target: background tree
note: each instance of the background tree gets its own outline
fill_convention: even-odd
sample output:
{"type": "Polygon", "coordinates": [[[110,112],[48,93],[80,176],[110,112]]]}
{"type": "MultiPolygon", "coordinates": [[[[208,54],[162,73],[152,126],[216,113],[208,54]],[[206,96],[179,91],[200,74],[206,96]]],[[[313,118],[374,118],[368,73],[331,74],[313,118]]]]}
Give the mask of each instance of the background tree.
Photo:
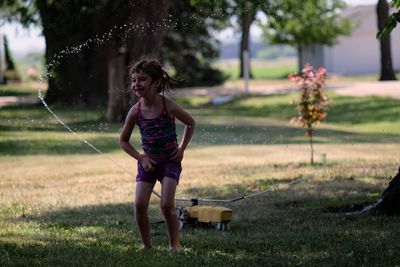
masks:
{"type": "Polygon", "coordinates": [[[0,16],[2,20],[0,23],[0,27],[2,22],[8,21],[9,22],[18,22],[25,26],[32,24],[37,24],[39,19],[37,11],[34,5],[34,1],[30,0],[0,0],[0,16]]]}
{"type": "Polygon", "coordinates": [[[239,77],[244,77],[244,52],[247,51],[249,56],[247,64],[248,69],[250,78],[253,77],[250,64],[251,58],[251,39],[250,30],[252,25],[256,19],[257,12],[264,10],[265,11],[269,10],[269,1],[263,0],[255,0],[251,1],[241,0],[236,0],[232,1],[226,1],[229,7],[225,9],[227,11],[227,15],[232,18],[236,18],[238,26],[238,31],[241,35],[240,39],[239,56],[240,68],[239,77]]]}
{"type": "MultiPolygon", "coordinates": [[[[383,81],[384,80],[396,80],[396,77],[393,68],[391,50],[391,42],[390,33],[381,36],[380,41],[380,63],[381,67],[380,76],[379,80],[383,81]]],[[[378,31],[381,31],[385,25],[389,20],[389,6],[386,0],[379,0],[376,9],[377,15],[378,31]]]]}
{"type": "MultiPolygon", "coordinates": [[[[377,38],[380,39],[381,39],[387,35],[395,28],[398,23],[400,23],[400,9],[392,14],[391,14],[389,18],[386,22],[382,28],[380,28],[377,34],[377,38]]],[[[392,7],[395,8],[400,8],[400,0],[393,0],[392,3],[392,7]]]]}
{"type": "Polygon", "coordinates": [[[3,38],[3,42],[4,49],[1,50],[4,51],[5,63],[5,72],[4,77],[5,83],[10,80],[17,81],[21,81],[21,77],[17,69],[13,58],[11,54],[11,52],[9,48],[8,41],[7,37],[5,35],[1,38],[3,38]]]}
{"type": "Polygon", "coordinates": [[[317,44],[324,45],[333,45],[338,36],[350,34],[352,28],[350,20],[340,17],[340,11],[346,8],[346,4],[341,0],[306,0],[302,1],[292,0],[274,0],[265,12],[269,15],[266,23],[262,25],[263,32],[263,36],[268,42],[276,44],[286,44],[296,46],[299,58],[298,63],[298,68],[299,72],[305,63],[301,57],[304,47],[317,44]]]}
{"type": "Polygon", "coordinates": [[[205,0],[191,0],[192,6],[203,5],[219,10],[221,10],[220,14],[220,18],[216,18],[216,16],[213,16],[214,20],[221,21],[229,21],[233,19],[237,21],[237,31],[241,34],[239,52],[238,59],[239,57],[239,69],[240,67],[239,77],[243,77],[244,73],[244,59],[243,57],[244,51],[248,51],[249,55],[249,60],[248,64],[249,74],[251,78],[253,76],[251,71],[250,58],[250,29],[253,22],[255,21],[257,12],[263,10],[268,10],[269,1],[263,0],[255,0],[251,1],[241,0],[215,0],[211,1],[205,0]]]}
{"type": "Polygon", "coordinates": [[[170,66],[179,78],[185,80],[184,86],[209,86],[222,83],[226,78],[221,71],[212,67],[209,60],[218,57],[218,42],[211,36],[210,29],[220,29],[226,26],[224,19],[226,19],[226,14],[221,6],[212,6],[213,2],[200,2],[195,4],[191,4],[187,1],[176,0],[169,1],[168,10],[169,22],[166,28],[163,40],[162,57],[166,65],[170,66]]]}
{"type": "Polygon", "coordinates": [[[136,102],[136,97],[132,94],[129,86],[130,82],[129,78],[128,67],[132,62],[136,61],[141,57],[149,57],[160,58],[161,54],[161,49],[165,26],[164,22],[166,18],[166,0],[155,0],[151,1],[138,1],[124,12],[118,12],[117,17],[111,21],[117,22],[117,29],[123,28],[124,24],[128,23],[137,26],[130,34],[123,31],[118,33],[113,43],[107,44],[108,58],[108,84],[109,92],[108,97],[107,114],[106,116],[109,121],[122,121],[126,115],[132,102],[136,102]]]}
{"type": "MultiPolygon", "coordinates": [[[[0,28],[6,22],[19,22],[25,25],[31,24],[37,22],[37,16],[30,0],[0,0],[0,28]]],[[[5,53],[2,55],[0,54],[0,61],[3,61],[6,57],[5,61],[9,62],[0,62],[0,79],[0,83],[6,83],[6,79],[17,80],[21,80],[20,76],[16,69],[16,67],[11,57],[11,54],[8,47],[8,43],[5,36],[0,35],[1,40],[0,44],[5,46],[0,49],[0,53],[5,53]]]]}
{"type": "Polygon", "coordinates": [[[73,1],[61,0],[56,3],[46,0],[37,0],[35,3],[40,15],[41,24],[43,28],[43,34],[45,38],[46,46],[45,54],[48,74],[48,88],[45,99],[50,104],[57,103],[68,106],[76,105],[83,106],[105,106],[107,97],[107,54],[104,47],[99,47],[92,44],[90,48],[79,46],[87,41],[89,37],[100,35],[104,23],[101,19],[108,19],[117,10],[107,9],[107,3],[101,2],[103,4],[94,6],[88,1],[73,1]],[[103,16],[95,16],[103,11],[103,16]],[[74,14],[74,19],[71,19],[71,14],[74,14]]]}
{"type": "Polygon", "coordinates": [[[237,14],[238,18],[239,30],[241,34],[239,54],[240,64],[240,68],[239,77],[244,77],[244,70],[245,66],[244,57],[244,52],[247,51],[249,56],[249,62],[247,62],[248,66],[249,74],[250,78],[253,77],[251,70],[250,61],[250,57],[251,53],[250,48],[250,28],[256,17],[256,14],[260,6],[260,1],[250,1],[236,0],[236,5],[233,12],[237,14]]]}
{"type": "MultiPolygon", "coordinates": [[[[380,213],[387,215],[400,215],[400,166],[397,173],[393,178],[378,200],[372,207],[380,213]]],[[[400,23],[400,10],[391,15],[384,25],[379,30],[377,36],[378,39],[382,39],[388,36],[392,30],[396,27],[397,23],[400,23]]],[[[393,7],[400,8],[400,0],[395,0],[391,3],[393,7]]]]}
{"type": "MultiPolygon", "coordinates": [[[[208,32],[208,18],[204,17],[195,20],[203,31],[191,31],[192,41],[185,34],[189,31],[183,27],[179,28],[170,25],[169,20],[184,24],[187,17],[181,19],[181,14],[172,12],[179,2],[184,2],[187,7],[189,1],[174,1],[156,0],[148,1],[132,0],[128,1],[118,0],[113,1],[109,0],[99,1],[82,0],[72,1],[62,0],[58,1],[44,0],[31,1],[23,0],[1,0],[6,6],[7,14],[18,13],[19,7],[24,7],[27,11],[33,4],[38,12],[46,43],[46,61],[49,71],[47,76],[49,87],[46,94],[46,102],[51,103],[57,103],[68,106],[108,106],[107,118],[112,121],[122,120],[127,111],[130,97],[125,93],[128,87],[126,70],[129,63],[136,60],[141,56],[150,55],[158,58],[172,53],[161,53],[161,49],[176,49],[174,45],[162,47],[164,36],[174,36],[175,44],[184,43],[180,47],[190,51],[180,50],[175,56],[192,53],[194,57],[182,57],[178,60],[169,55],[170,62],[181,76],[188,72],[187,77],[191,77],[193,72],[209,84],[220,83],[223,79],[210,65],[210,57],[217,55],[215,47],[204,45],[212,39],[208,32]],[[166,11],[171,11],[170,17],[166,11]]],[[[19,16],[32,16],[24,21],[34,20],[32,15],[24,11],[19,16]]],[[[197,16],[188,9],[188,17],[197,16]]],[[[193,85],[201,79],[193,79],[193,85]]],[[[189,28],[197,25],[185,24],[189,28]]]]}

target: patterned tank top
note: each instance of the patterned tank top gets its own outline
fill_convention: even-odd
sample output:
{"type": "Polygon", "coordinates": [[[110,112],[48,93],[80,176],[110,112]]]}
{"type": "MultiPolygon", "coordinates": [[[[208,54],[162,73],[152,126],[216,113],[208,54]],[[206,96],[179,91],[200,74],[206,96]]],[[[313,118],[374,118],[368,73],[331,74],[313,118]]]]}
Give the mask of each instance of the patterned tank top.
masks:
{"type": "Polygon", "coordinates": [[[141,135],[142,146],[144,151],[149,154],[156,155],[169,155],[178,147],[175,122],[175,119],[170,116],[167,109],[166,105],[166,101],[164,96],[162,96],[163,108],[161,114],[157,117],[153,119],[148,119],[143,116],[140,109],[141,103],[139,100],[138,106],[137,119],[137,123],[139,127],[141,135]]]}

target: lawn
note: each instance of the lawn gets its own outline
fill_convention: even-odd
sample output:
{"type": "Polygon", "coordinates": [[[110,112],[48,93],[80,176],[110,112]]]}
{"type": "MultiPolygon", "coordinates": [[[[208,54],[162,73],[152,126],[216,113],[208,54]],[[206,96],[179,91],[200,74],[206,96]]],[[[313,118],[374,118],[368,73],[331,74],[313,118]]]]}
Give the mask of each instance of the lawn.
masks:
{"type": "MultiPolygon", "coordinates": [[[[152,233],[155,250],[148,254],[135,253],[140,246],[132,208],[135,186],[136,163],[119,149],[117,140],[121,124],[104,122],[104,110],[52,107],[56,114],[82,137],[103,152],[98,153],[67,131],[40,104],[0,108],[0,266],[288,266],[395,266],[400,264],[399,218],[381,216],[374,213],[346,215],[329,212],[331,207],[375,202],[396,172],[399,165],[400,101],[382,97],[345,97],[330,93],[331,104],[326,122],[317,126],[315,143],[317,165],[309,166],[309,142],[303,135],[304,129],[288,122],[295,112],[291,101],[297,96],[293,94],[238,97],[233,102],[215,107],[208,104],[210,97],[175,97],[177,101],[186,107],[199,123],[195,135],[185,155],[181,180],[176,197],[228,198],[245,195],[280,185],[282,189],[226,205],[235,212],[230,232],[219,232],[207,227],[187,227],[181,232],[182,254],[170,255],[167,251],[167,238],[164,224],[154,224],[152,233]],[[304,177],[303,182],[288,187],[283,184],[304,177]]],[[[157,197],[153,195],[150,210],[150,218],[154,223],[162,219],[157,197]]],[[[135,145],[140,145],[137,128],[132,138],[135,145]]],[[[157,184],[156,191],[161,192],[157,184]]]]}
{"type": "MultiPolygon", "coordinates": [[[[296,58],[282,58],[284,59],[270,60],[259,60],[253,59],[250,64],[250,68],[251,74],[254,78],[259,79],[286,79],[289,73],[296,72],[297,68],[296,62],[296,58]]],[[[214,63],[214,65],[217,68],[221,70],[231,79],[238,79],[239,75],[240,67],[239,69],[240,64],[238,60],[220,60],[214,63]]]]}
{"type": "Polygon", "coordinates": [[[0,97],[3,96],[28,96],[37,95],[38,93],[38,89],[41,89],[43,92],[46,88],[46,84],[39,82],[25,82],[23,83],[13,83],[5,85],[1,85],[0,88],[0,97]]]}

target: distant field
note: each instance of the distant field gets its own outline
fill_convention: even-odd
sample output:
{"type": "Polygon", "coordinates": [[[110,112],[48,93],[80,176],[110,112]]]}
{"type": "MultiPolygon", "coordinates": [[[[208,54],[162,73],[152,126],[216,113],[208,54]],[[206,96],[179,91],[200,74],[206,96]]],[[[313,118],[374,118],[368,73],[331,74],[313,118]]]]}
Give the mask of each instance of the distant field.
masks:
{"type": "MultiPolygon", "coordinates": [[[[253,79],[258,80],[273,80],[275,79],[282,80],[286,79],[289,73],[293,73],[297,72],[297,58],[280,58],[282,59],[270,60],[259,60],[255,59],[251,60],[251,72],[253,75],[253,79]]],[[[231,59],[229,60],[220,60],[214,63],[214,67],[218,68],[228,75],[229,80],[235,80],[239,78],[239,59],[231,59]]],[[[379,77],[379,73],[373,74],[351,75],[337,75],[329,73],[329,79],[336,81],[350,82],[357,81],[376,81],[379,77]]],[[[395,75],[400,78],[400,73],[398,70],[395,75]]]]}
{"type": "MultiPolygon", "coordinates": [[[[264,60],[251,60],[251,72],[255,79],[261,79],[266,78],[273,79],[286,78],[289,72],[296,72],[297,68],[297,63],[296,58],[282,58],[284,59],[270,60],[272,61],[264,60]]],[[[221,70],[228,75],[230,79],[239,79],[239,60],[235,59],[231,60],[220,60],[214,64],[215,67],[221,70]]]]}

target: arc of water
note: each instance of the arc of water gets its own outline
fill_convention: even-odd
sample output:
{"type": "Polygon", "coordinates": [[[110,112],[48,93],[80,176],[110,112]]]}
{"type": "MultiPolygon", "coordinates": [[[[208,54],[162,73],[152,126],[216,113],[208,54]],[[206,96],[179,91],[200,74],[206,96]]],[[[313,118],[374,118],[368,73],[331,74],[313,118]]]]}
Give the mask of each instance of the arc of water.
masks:
{"type": "MultiPolygon", "coordinates": [[[[44,106],[57,121],[65,128],[71,133],[95,151],[113,163],[119,167],[127,173],[133,176],[135,176],[135,174],[128,169],[112,158],[108,156],[92,144],[86,140],[80,135],[74,131],[64,122],[58,117],[56,113],[51,110],[46,101],[45,101],[43,96],[41,90],[38,91],[38,96],[44,106]]],[[[153,192],[157,197],[161,198],[161,195],[157,192],[153,190],[153,192]]]]}

